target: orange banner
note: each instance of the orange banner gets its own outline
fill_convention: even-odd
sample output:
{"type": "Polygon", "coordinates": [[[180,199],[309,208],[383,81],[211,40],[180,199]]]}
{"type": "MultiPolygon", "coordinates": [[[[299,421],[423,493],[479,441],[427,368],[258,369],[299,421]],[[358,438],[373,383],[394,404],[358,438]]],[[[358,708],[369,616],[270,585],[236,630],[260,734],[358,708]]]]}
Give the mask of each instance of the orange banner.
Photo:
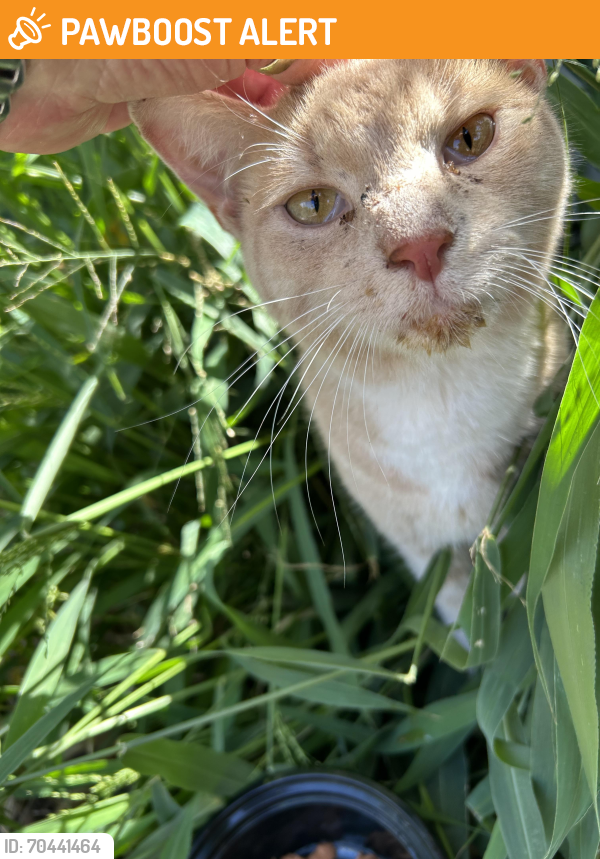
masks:
{"type": "Polygon", "coordinates": [[[375,9],[356,0],[337,0],[247,3],[236,0],[209,0],[205,4],[192,0],[105,0],[95,3],[73,0],[3,0],[0,11],[0,56],[11,58],[131,58],[306,57],[334,58],[389,54],[434,54],[446,57],[452,49],[461,56],[472,56],[477,49],[504,56],[568,56],[597,54],[599,6],[588,0],[578,4],[576,16],[563,6],[552,8],[547,2],[514,0],[462,9],[444,0],[398,3],[375,9]]]}

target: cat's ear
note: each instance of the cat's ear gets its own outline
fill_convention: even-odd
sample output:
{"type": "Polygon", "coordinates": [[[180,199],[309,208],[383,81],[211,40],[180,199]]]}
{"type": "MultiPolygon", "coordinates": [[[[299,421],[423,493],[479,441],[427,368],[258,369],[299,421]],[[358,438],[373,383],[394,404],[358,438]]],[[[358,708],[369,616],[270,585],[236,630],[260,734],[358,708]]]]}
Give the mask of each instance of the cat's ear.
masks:
{"type": "Polygon", "coordinates": [[[239,237],[239,199],[236,194],[235,177],[228,179],[229,175],[235,172],[238,157],[251,141],[255,119],[249,106],[242,102],[226,98],[216,93],[203,93],[186,96],[150,99],[130,104],[129,108],[131,117],[138,127],[142,135],[188,187],[203,199],[225,229],[239,237]]]}
{"type": "Polygon", "coordinates": [[[544,59],[505,59],[501,61],[508,66],[508,68],[536,90],[542,90],[545,86],[547,82],[547,71],[544,59]]]}

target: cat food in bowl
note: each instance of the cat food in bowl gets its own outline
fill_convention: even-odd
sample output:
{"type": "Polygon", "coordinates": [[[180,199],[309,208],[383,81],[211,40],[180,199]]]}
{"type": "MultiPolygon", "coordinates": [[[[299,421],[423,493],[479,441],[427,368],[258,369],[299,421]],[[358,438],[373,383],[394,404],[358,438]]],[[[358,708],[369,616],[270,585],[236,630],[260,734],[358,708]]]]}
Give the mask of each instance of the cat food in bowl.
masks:
{"type": "Polygon", "coordinates": [[[207,824],[199,833],[194,843],[190,859],[441,859],[441,854],[422,822],[393,795],[373,782],[350,774],[322,771],[302,771],[293,774],[272,778],[242,794],[207,824]]]}
{"type": "MultiPolygon", "coordinates": [[[[310,854],[306,859],[340,859],[340,855],[335,845],[331,844],[319,844],[310,854]]],[[[373,854],[366,854],[361,852],[361,853],[356,854],[356,859],[377,859],[373,854]]],[[[304,859],[298,854],[289,854],[282,859],[304,859]]]]}

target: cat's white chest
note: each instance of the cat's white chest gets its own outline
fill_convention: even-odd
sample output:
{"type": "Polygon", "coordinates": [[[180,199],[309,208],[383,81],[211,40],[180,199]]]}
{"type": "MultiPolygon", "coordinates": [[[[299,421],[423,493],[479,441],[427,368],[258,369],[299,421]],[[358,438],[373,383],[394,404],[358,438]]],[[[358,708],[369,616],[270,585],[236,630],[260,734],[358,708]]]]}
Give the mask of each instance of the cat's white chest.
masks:
{"type": "Polygon", "coordinates": [[[398,368],[398,373],[378,371],[377,356],[369,373],[342,396],[342,383],[333,420],[331,394],[335,387],[335,375],[318,398],[314,414],[346,488],[386,536],[400,550],[416,574],[420,574],[432,553],[441,546],[472,541],[484,524],[493,503],[500,480],[514,448],[530,426],[532,403],[538,390],[539,355],[535,347],[535,328],[524,323],[519,331],[477,338],[472,349],[461,348],[398,368]]]}

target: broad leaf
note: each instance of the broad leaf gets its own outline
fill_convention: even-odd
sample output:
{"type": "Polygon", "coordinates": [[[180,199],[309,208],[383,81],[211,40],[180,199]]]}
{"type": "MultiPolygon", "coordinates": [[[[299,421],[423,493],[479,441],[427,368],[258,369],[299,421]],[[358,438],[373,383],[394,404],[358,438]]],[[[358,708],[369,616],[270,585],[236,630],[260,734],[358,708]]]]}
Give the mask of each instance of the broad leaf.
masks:
{"type": "Polygon", "coordinates": [[[229,796],[234,794],[246,784],[253,770],[252,766],[236,756],[218,752],[197,743],[160,739],[126,751],[122,759],[124,764],[141,773],[152,776],[159,775],[169,783],[185,789],[222,796],[229,796]]]}
{"type": "Polygon", "coordinates": [[[596,646],[591,609],[592,580],[594,576],[600,502],[599,472],[600,430],[598,423],[600,412],[600,296],[596,296],[585,319],[569,378],[551,439],[542,477],[534,532],[527,592],[527,609],[535,657],[546,694],[549,698],[549,680],[545,674],[537,646],[536,625],[542,596],[551,636],[566,692],[590,789],[595,797],[598,778],[598,715],[595,693],[596,646]]]}

